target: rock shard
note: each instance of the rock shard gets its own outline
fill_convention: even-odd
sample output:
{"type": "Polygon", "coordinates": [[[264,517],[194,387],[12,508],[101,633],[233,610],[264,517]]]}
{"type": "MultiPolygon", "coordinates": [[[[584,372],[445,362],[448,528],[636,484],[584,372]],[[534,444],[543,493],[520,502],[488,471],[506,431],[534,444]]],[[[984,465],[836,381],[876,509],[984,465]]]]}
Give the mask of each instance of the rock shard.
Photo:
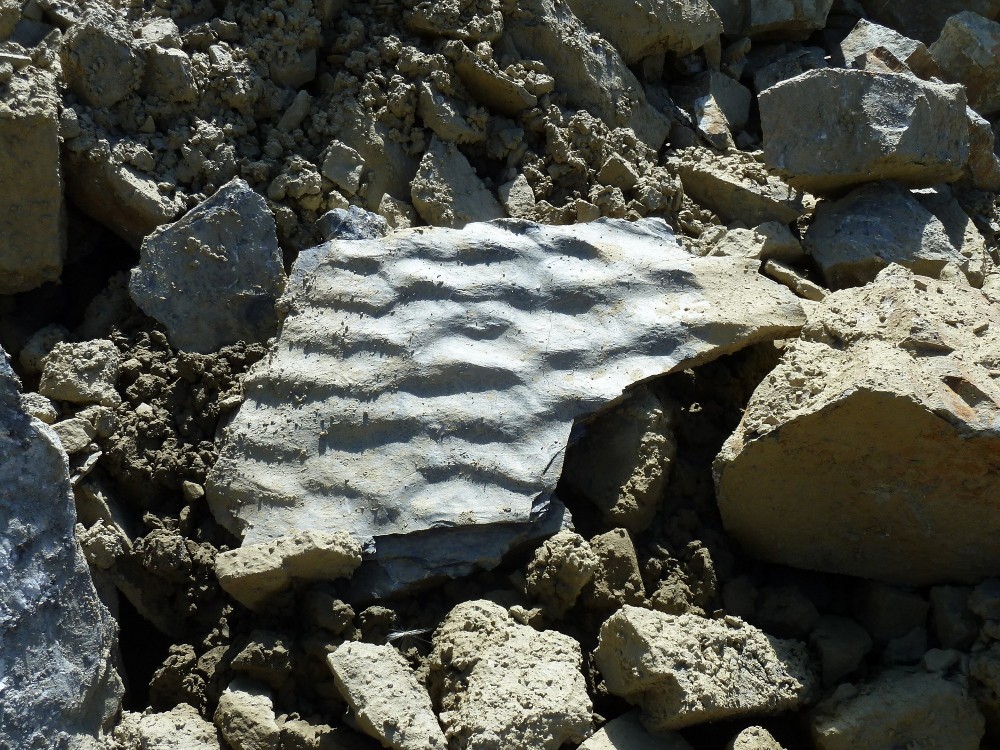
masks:
{"type": "Polygon", "coordinates": [[[796,297],[757,274],[757,262],[730,258],[698,258],[683,251],[667,224],[658,219],[635,222],[608,220],[568,227],[550,227],[512,220],[470,225],[461,231],[442,229],[403,230],[382,239],[327,243],[299,255],[285,299],[289,311],[276,345],[245,379],[246,400],[223,436],[220,458],[209,476],[208,499],[217,520],[251,544],[302,530],[346,530],[362,543],[375,540],[353,582],[368,570],[367,586],[383,593],[429,575],[459,575],[476,565],[489,566],[540,520],[562,515],[551,499],[574,420],[610,404],[632,383],[706,361],[756,342],[795,335],[805,316],[796,297]]]}
{"type": "Polygon", "coordinates": [[[1000,343],[1000,306],[981,292],[966,285],[920,277],[896,264],[882,271],[871,285],[832,293],[813,310],[799,340],[789,346],[777,368],[757,388],[734,435],[725,444],[715,462],[717,500],[726,529],[749,554],[786,565],[864,577],[901,585],[971,582],[1000,573],[1000,553],[995,542],[1000,530],[1000,519],[992,499],[1000,488],[995,456],[1000,448],[1000,392],[994,380],[1000,343]]]}
{"type": "Polygon", "coordinates": [[[4,351],[0,350],[0,515],[2,562],[0,566],[0,630],[3,647],[0,651],[0,746],[30,750],[63,747],[72,749],[98,747],[98,736],[110,727],[119,710],[123,689],[121,680],[112,663],[118,630],[106,607],[100,602],[74,531],[76,516],[66,457],[53,430],[22,412],[18,383],[4,351]]]}

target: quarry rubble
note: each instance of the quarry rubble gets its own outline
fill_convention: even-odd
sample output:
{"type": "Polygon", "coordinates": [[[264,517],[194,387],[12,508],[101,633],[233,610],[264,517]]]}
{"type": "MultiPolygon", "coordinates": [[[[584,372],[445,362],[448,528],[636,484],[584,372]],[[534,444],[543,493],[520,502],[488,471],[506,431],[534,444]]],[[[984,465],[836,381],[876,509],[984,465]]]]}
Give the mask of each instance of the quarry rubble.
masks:
{"type": "Polygon", "coordinates": [[[639,0],[629,3],[571,0],[0,0],[0,748],[35,750],[809,750],[1000,747],[1000,518],[994,498],[1000,485],[1000,155],[1000,0],[639,0]]]}

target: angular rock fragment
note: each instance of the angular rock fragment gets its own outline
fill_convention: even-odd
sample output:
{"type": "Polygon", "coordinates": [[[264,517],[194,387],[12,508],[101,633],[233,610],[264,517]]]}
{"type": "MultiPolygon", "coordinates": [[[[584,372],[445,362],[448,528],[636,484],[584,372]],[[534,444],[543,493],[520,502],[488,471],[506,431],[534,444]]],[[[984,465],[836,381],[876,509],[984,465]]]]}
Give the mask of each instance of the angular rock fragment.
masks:
{"type": "Polygon", "coordinates": [[[873,643],[868,633],[860,624],[849,618],[831,615],[827,615],[820,618],[810,637],[810,644],[820,657],[823,686],[835,685],[858,670],[866,655],[871,651],[873,643]]]}
{"type": "Polygon", "coordinates": [[[517,4],[516,11],[508,16],[508,34],[524,57],[541,60],[557,79],[560,91],[564,92],[570,105],[590,112],[599,117],[611,128],[630,126],[640,140],[657,151],[664,143],[670,130],[670,120],[647,101],[643,88],[613,47],[603,40],[590,34],[568,5],[552,0],[527,0],[517,4]]]}
{"type": "Polygon", "coordinates": [[[614,529],[606,533],[595,536],[590,541],[590,547],[597,559],[597,564],[591,580],[585,587],[582,595],[585,605],[590,609],[600,611],[608,611],[616,609],[625,604],[641,605],[645,598],[644,586],[634,546],[626,529],[614,529]]]}
{"type": "Polygon", "coordinates": [[[564,615],[573,605],[586,584],[590,581],[597,566],[597,559],[586,540],[574,532],[563,531],[548,539],[537,551],[527,569],[525,591],[533,599],[541,603],[542,607],[553,617],[558,618],[564,615]]]}
{"type": "Polygon", "coordinates": [[[237,678],[226,689],[219,698],[213,721],[228,745],[235,750],[273,750],[281,747],[280,730],[278,726],[272,698],[268,691],[254,681],[244,678],[237,678]]]}
{"type": "Polygon", "coordinates": [[[966,166],[971,183],[977,189],[989,191],[1000,191],[1000,160],[995,151],[995,134],[990,123],[971,108],[967,108],[967,114],[970,142],[970,155],[966,166]]]}
{"type": "Polygon", "coordinates": [[[434,634],[434,649],[429,658],[429,686],[450,746],[459,750],[520,750],[524,748],[555,750],[568,742],[580,742],[590,731],[592,706],[583,677],[581,646],[569,636],[553,631],[539,631],[515,622],[503,607],[488,601],[469,601],[455,607],[434,634]]]}
{"type": "Polygon", "coordinates": [[[643,726],[652,731],[666,731],[720,719],[773,714],[796,709],[808,700],[818,683],[804,644],[774,638],[734,617],[711,620],[692,615],[672,615],[626,605],[603,624],[594,658],[609,691],[640,707],[643,726]]]}
{"type": "Polygon", "coordinates": [[[103,2],[95,2],[83,12],[78,22],[71,27],[63,38],[61,48],[61,58],[63,77],[73,93],[84,103],[93,107],[110,107],[138,89],[143,77],[145,60],[134,45],[131,32],[123,16],[103,2]]]}
{"type": "Polygon", "coordinates": [[[676,733],[664,733],[652,734],[643,727],[636,711],[630,711],[604,725],[601,729],[589,738],[580,746],[579,750],[692,750],[692,746],[676,733]]]}
{"type": "Polygon", "coordinates": [[[138,714],[126,712],[114,732],[114,738],[120,747],[142,750],[222,750],[218,731],[215,726],[201,718],[197,710],[189,705],[182,703],[167,712],[138,714]]]}
{"type": "Polygon", "coordinates": [[[865,0],[864,7],[872,19],[907,36],[921,41],[928,45],[938,39],[947,20],[954,15],[964,11],[971,11],[987,18],[996,19],[1000,13],[1000,0],[937,0],[933,2],[913,2],[909,0],[865,0]]]}
{"type": "Polygon", "coordinates": [[[99,404],[111,407],[117,406],[122,400],[115,388],[119,373],[121,355],[116,346],[109,340],[94,340],[78,343],[57,343],[42,361],[43,368],[39,388],[39,393],[56,401],[65,401],[76,404],[99,404]]]}
{"type": "Polygon", "coordinates": [[[492,59],[482,60],[471,50],[460,43],[454,43],[448,50],[455,58],[454,62],[456,73],[475,99],[489,108],[509,116],[516,116],[525,110],[535,106],[538,100],[521,82],[509,75],[492,59]]]}
{"type": "Polygon", "coordinates": [[[939,74],[938,67],[926,45],[919,41],[909,38],[890,28],[861,19],[852,31],[840,44],[840,50],[846,64],[850,67],[860,67],[855,61],[872,51],[882,48],[892,53],[894,57],[904,64],[917,75],[924,78],[939,74]]]}
{"type": "Polygon", "coordinates": [[[993,378],[1000,335],[1000,308],[975,288],[918,277],[900,266],[889,266],[870,286],[833,293],[813,310],[799,340],[788,347],[778,368],[757,388],[734,435],[726,442],[715,463],[718,502],[726,528],[747,552],[770,561],[806,568],[861,576],[904,585],[969,582],[1000,572],[1000,552],[996,545],[1000,519],[987,499],[1000,488],[998,475],[989,468],[1000,445],[995,426],[1000,415],[1000,392],[993,378]]]}
{"type": "Polygon", "coordinates": [[[759,94],[765,163],[785,175],[790,184],[818,194],[825,194],[863,183],[879,180],[896,180],[910,185],[925,186],[958,180],[969,155],[969,137],[965,114],[966,103],[963,89],[959,86],[925,82],[911,76],[836,69],[813,70],[778,84],[759,94]],[[803,101],[813,102],[815,106],[801,107],[803,101]]]}
{"type": "Polygon", "coordinates": [[[503,210],[495,198],[485,187],[466,158],[453,143],[442,141],[435,136],[421,163],[411,187],[411,198],[418,213],[429,225],[460,228],[471,222],[486,221],[504,216],[503,210]]]}
{"type": "Polygon", "coordinates": [[[765,222],[751,229],[736,228],[728,231],[719,243],[711,249],[710,255],[716,255],[751,258],[762,260],[774,259],[779,261],[793,263],[803,260],[806,255],[799,240],[792,234],[787,225],[777,222],[765,222]]]}
{"type": "Polygon", "coordinates": [[[983,116],[990,116],[1000,110],[1000,24],[971,11],[965,11],[950,17],[942,30],[940,38],[931,45],[930,52],[941,70],[943,78],[952,83],[959,83],[965,86],[969,105],[983,116]]]}
{"type": "Polygon", "coordinates": [[[792,40],[804,40],[815,31],[825,27],[827,16],[833,4],[833,0],[750,0],[747,21],[742,33],[752,37],[775,37],[792,40]]]}
{"type": "Polygon", "coordinates": [[[139,266],[132,272],[129,288],[132,297],[143,311],[163,324],[173,346],[184,351],[210,353],[238,341],[253,342],[264,341],[275,334],[278,323],[275,305],[284,288],[285,278],[274,219],[265,200],[237,177],[177,222],[159,229],[143,241],[139,266]],[[205,300],[213,301],[207,310],[205,300]]]}
{"type": "Polygon", "coordinates": [[[256,544],[245,545],[240,548],[218,554],[215,564],[219,583],[225,591],[250,609],[255,609],[265,604],[272,596],[288,587],[294,579],[315,580],[332,580],[349,576],[361,564],[361,546],[346,534],[306,531],[299,534],[256,544]]]}
{"type": "Polygon", "coordinates": [[[316,225],[319,232],[325,241],[335,240],[350,240],[375,239],[386,235],[389,230],[386,220],[377,214],[366,211],[352,205],[349,209],[335,209],[326,213],[317,220],[316,225]]]}
{"type": "Polygon", "coordinates": [[[680,176],[685,193],[701,205],[715,212],[726,223],[738,221],[751,226],[772,221],[788,224],[794,223],[798,218],[811,212],[815,207],[815,199],[810,195],[789,185],[747,154],[740,152],[720,156],[707,149],[685,149],[672,159],[671,164],[680,176]]]}
{"type": "Polygon", "coordinates": [[[569,5],[587,28],[598,33],[616,48],[627,65],[635,65],[648,56],[669,52],[682,57],[717,41],[723,30],[721,20],[708,0],[648,0],[627,4],[613,4],[596,0],[569,0],[569,5]]]}
{"type": "Polygon", "coordinates": [[[59,149],[59,101],[54,77],[48,72],[30,68],[26,72],[11,76],[6,82],[0,77],[0,172],[0,294],[11,294],[29,290],[59,279],[66,250],[65,215],[59,149]]]}
{"type": "Polygon", "coordinates": [[[66,458],[53,431],[21,410],[19,384],[5,353],[0,349],[0,517],[2,560],[0,564],[0,629],[3,645],[0,655],[0,746],[15,748],[88,747],[109,727],[120,710],[123,684],[112,662],[117,645],[117,626],[98,596],[74,532],[76,518],[66,458]]]}
{"type": "Polygon", "coordinates": [[[783,746],[765,729],[758,726],[749,727],[740,732],[727,746],[726,750],[784,750],[783,746]]]}
{"type": "Polygon", "coordinates": [[[357,727],[376,739],[384,746],[400,750],[446,750],[447,742],[432,708],[429,695],[406,661],[393,646],[348,642],[338,647],[328,658],[328,663],[336,678],[336,683],[352,714],[357,727]]]}
{"type": "Polygon", "coordinates": [[[975,703],[964,687],[939,675],[905,670],[888,670],[858,689],[839,691],[818,706],[812,724],[812,736],[818,750],[853,750],[864,747],[878,750],[910,746],[939,747],[955,750],[977,750],[984,733],[984,720],[975,703]]]}
{"type": "Polygon", "coordinates": [[[166,48],[153,44],[146,49],[145,57],[146,61],[145,70],[140,89],[143,94],[159,98],[166,103],[181,104],[194,102],[198,96],[198,89],[192,69],[191,59],[182,49],[166,48]]]}
{"type": "Polygon", "coordinates": [[[300,254],[288,289],[289,313],[272,354],[245,378],[246,400],[229,427],[207,486],[209,505],[220,522],[252,544],[304,529],[348,532],[358,541],[376,540],[354,582],[386,592],[429,575],[458,575],[478,566],[493,566],[514,541],[562,513],[551,501],[573,420],[603,408],[632,383],[709,360],[752,343],[794,335],[805,316],[792,294],[758,275],[756,261],[694,257],[681,248],[663,220],[603,221],[569,227],[550,227],[515,221],[471,225],[462,230],[403,230],[380,240],[331,243],[300,254]]]}
{"type": "Polygon", "coordinates": [[[858,188],[839,201],[821,203],[802,243],[823,272],[827,287],[837,289],[865,284],[873,280],[880,270],[893,263],[900,264],[919,274],[936,278],[946,264],[968,265],[968,259],[962,255],[961,243],[956,247],[943,223],[929,211],[906,189],[897,183],[880,182],[858,188]]]}
{"type": "Polygon", "coordinates": [[[419,32],[476,43],[483,41],[494,41],[499,38],[503,30],[503,19],[500,0],[422,0],[414,4],[413,9],[407,17],[407,25],[412,29],[419,32]]]}

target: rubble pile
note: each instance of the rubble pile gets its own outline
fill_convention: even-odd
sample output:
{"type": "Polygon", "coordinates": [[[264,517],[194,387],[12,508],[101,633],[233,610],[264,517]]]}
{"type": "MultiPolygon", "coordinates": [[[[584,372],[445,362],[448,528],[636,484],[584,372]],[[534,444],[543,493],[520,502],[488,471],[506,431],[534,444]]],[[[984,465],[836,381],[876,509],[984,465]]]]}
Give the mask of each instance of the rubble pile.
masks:
{"type": "Polygon", "coordinates": [[[1000,484],[1000,169],[994,129],[1000,121],[1000,0],[642,0],[630,4],[579,0],[0,0],[0,747],[78,750],[568,750],[807,750],[1000,747],[1000,516],[994,499],[1000,484]]]}

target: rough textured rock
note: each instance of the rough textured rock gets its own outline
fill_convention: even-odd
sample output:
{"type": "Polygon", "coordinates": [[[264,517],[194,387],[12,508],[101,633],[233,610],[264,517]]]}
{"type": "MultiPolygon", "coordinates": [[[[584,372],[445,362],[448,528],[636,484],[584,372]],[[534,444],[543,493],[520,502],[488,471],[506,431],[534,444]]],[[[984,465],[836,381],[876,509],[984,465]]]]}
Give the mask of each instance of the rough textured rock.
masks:
{"type": "Polygon", "coordinates": [[[803,260],[807,256],[798,238],[789,230],[788,226],[779,222],[765,222],[751,229],[736,228],[728,231],[719,243],[712,248],[710,255],[717,255],[752,258],[762,260],[774,259],[779,261],[795,263],[803,260]]]}
{"type": "Polygon", "coordinates": [[[562,531],[552,537],[537,549],[527,569],[525,590],[528,596],[539,602],[550,616],[558,618],[571,608],[586,584],[591,580],[598,563],[597,558],[584,538],[574,532],[562,531]]]}
{"type": "Polygon", "coordinates": [[[63,76],[73,93],[83,102],[94,107],[109,107],[117,103],[138,88],[142,80],[145,60],[134,46],[131,31],[122,15],[103,2],[95,2],[83,12],[78,22],[74,24],[64,37],[61,46],[61,59],[63,76]]]}
{"type": "Polygon", "coordinates": [[[101,339],[75,343],[57,343],[42,361],[43,369],[38,393],[57,401],[65,401],[75,404],[99,404],[111,407],[119,405],[121,398],[115,389],[120,367],[120,352],[111,341],[101,339]]]}
{"type": "Polygon", "coordinates": [[[981,190],[995,191],[1000,190],[1000,159],[995,152],[995,134],[992,127],[988,121],[970,108],[966,108],[970,141],[970,156],[966,167],[968,171],[970,180],[973,186],[981,190]]]}
{"type": "Polygon", "coordinates": [[[926,45],[919,41],[909,38],[890,28],[861,19],[850,33],[840,44],[840,53],[849,67],[861,67],[856,61],[874,50],[881,48],[889,51],[898,60],[920,77],[928,77],[939,73],[937,65],[926,45]]]}
{"type": "Polygon", "coordinates": [[[746,27],[742,30],[750,37],[778,37],[782,39],[793,39],[804,40],[813,32],[824,27],[827,17],[834,0],[759,0],[752,0],[748,3],[749,9],[746,27]]]}
{"type": "Polygon", "coordinates": [[[803,240],[803,245],[819,266],[830,290],[869,283],[883,268],[892,263],[898,263],[919,274],[936,278],[947,263],[968,266],[968,259],[962,255],[961,238],[956,246],[943,223],[920,203],[907,189],[896,183],[880,182],[858,188],[839,201],[821,203],[803,240]]]}
{"type": "Polygon", "coordinates": [[[265,200],[237,177],[174,224],[160,228],[143,241],[139,266],[133,270],[129,286],[130,294],[143,311],[163,324],[171,342],[177,349],[208,354],[238,341],[253,342],[265,341],[276,333],[278,321],[275,305],[284,288],[285,279],[274,219],[265,200]],[[205,300],[212,300],[213,304],[206,309],[205,300]]]}
{"type": "Polygon", "coordinates": [[[121,750],[222,750],[218,732],[215,726],[201,718],[197,710],[190,705],[182,703],[167,712],[138,714],[126,712],[114,732],[114,741],[121,750]]]}
{"type": "Polygon", "coordinates": [[[635,549],[627,530],[619,528],[594,537],[590,541],[590,547],[597,559],[597,563],[592,579],[584,589],[583,598],[588,609],[604,612],[614,610],[625,604],[641,605],[645,598],[644,586],[635,549]]]}
{"type": "Polygon", "coordinates": [[[434,634],[434,649],[429,658],[429,686],[450,746],[459,750],[518,750],[529,747],[541,750],[555,750],[568,742],[580,742],[590,732],[592,707],[583,676],[581,646],[569,636],[553,631],[540,631],[515,623],[504,608],[489,601],[471,601],[455,606],[434,634]]]}
{"type": "Polygon", "coordinates": [[[1000,530],[1000,521],[982,498],[990,496],[998,479],[983,469],[1000,446],[996,430],[1000,393],[993,379],[1000,326],[1000,309],[980,292],[965,285],[920,278],[900,266],[890,266],[869,287],[835,292],[814,308],[800,339],[787,349],[777,369],[758,387],[735,434],[726,442],[715,464],[718,503],[727,529],[749,553],[775,562],[909,585],[972,581],[1000,571],[1000,557],[994,541],[1000,530]]]}
{"type": "Polygon", "coordinates": [[[749,727],[740,732],[727,746],[726,750],[785,750],[770,733],[765,729],[758,726],[749,727]]]}
{"type": "Polygon", "coordinates": [[[977,750],[984,733],[984,720],[974,701],[962,686],[939,675],[912,671],[889,670],[857,689],[841,689],[817,707],[812,726],[813,739],[818,750],[851,750],[862,747],[873,750],[889,750],[905,746],[938,747],[959,750],[977,750]]]}
{"type": "Polygon", "coordinates": [[[609,4],[600,0],[569,0],[569,6],[590,30],[597,32],[617,49],[627,65],[635,65],[648,56],[670,52],[681,57],[717,41],[723,30],[722,21],[708,0],[646,0],[631,4],[609,4]]]}
{"type": "Polygon", "coordinates": [[[225,591],[250,609],[255,609],[265,604],[272,596],[288,587],[294,579],[317,580],[332,580],[349,576],[361,563],[361,546],[346,533],[304,531],[297,534],[248,545],[220,554],[216,557],[215,566],[219,582],[225,591]]]}
{"type": "Polygon", "coordinates": [[[940,38],[931,45],[930,51],[945,80],[965,86],[969,106],[986,117],[1000,111],[1000,34],[1000,24],[971,11],[965,11],[950,17],[944,26],[940,38]]]}
{"type": "Polygon", "coordinates": [[[606,724],[580,746],[579,750],[692,750],[691,745],[676,733],[664,733],[652,734],[643,727],[636,711],[630,711],[606,724]]]}
{"type": "Polygon", "coordinates": [[[365,584],[388,590],[433,572],[446,575],[494,564],[511,543],[542,518],[560,515],[550,501],[574,419],[606,406],[633,382],[719,356],[754,342],[793,335],[804,317],[798,302],[785,290],[757,275],[755,262],[721,258],[695,258],[680,248],[662,220],[637,222],[604,221],[570,227],[547,227],[515,221],[473,225],[463,230],[406,230],[380,240],[333,243],[300,254],[290,282],[288,315],[272,355],[245,379],[246,400],[228,429],[207,490],[215,517],[250,544],[305,528],[346,531],[363,541],[375,536],[375,548],[365,584]]]}
{"type": "Polygon", "coordinates": [[[76,519],[66,456],[52,430],[21,411],[19,385],[5,353],[0,349],[0,526],[4,529],[0,542],[4,559],[0,581],[0,629],[3,633],[3,648],[0,652],[0,746],[30,750],[92,748],[120,710],[123,685],[112,663],[118,628],[98,596],[74,532],[76,519]]]}
{"type": "Polygon", "coordinates": [[[522,55],[542,61],[557,77],[560,90],[565,93],[571,105],[588,111],[599,117],[611,128],[630,127],[638,138],[651,148],[658,150],[664,144],[670,129],[669,120],[647,101],[643,88],[611,44],[590,34],[568,5],[550,0],[530,0],[517,3],[516,10],[509,16],[508,33],[522,55]]]}
{"type": "Polygon", "coordinates": [[[271,750],[281,747],[281,736],[277,721],[272,698],[268,691],[254,681],[244,678],[238,678],[231,683],[220,696],[213,720],[225,741],[234,750],[271,750]]]}
{"type": "Polygon", "coordinates": [[[336,679],[337,686],[348,705],[357,727],[386,746],[399,750],[446,750],[447,742],[432,708],[429,695],[406,661],[393,646],[349,642],[341,645],[327,659],[336,679]]]}
{"type": "Polygon", "coordinates": [[[772,714],[795,709],[808,700],[817,682],[804,644],[772,637],[734,617],[714,621],[693,615],[673,615],[626,605],[603,624],[594,658],[609,691],[640,707],[643,724],[651,731],[664,731],[727,718],[772,714]]]}
{"type": "Polygon", "coordinates": [[[924,82],[911,76],[851,70],[826,69],[811,71],[771,87],[759,95],[765,162],[786,176],[790,184],[818,194],[834,192],[852,186],[881,179],[891,179],[913,185],[930,185],[958,180],[969,155],[969,136],[965,115],[966,99],[960,86],[924,82]],[[802,101],[815,102],[815,107],[801,108],[802,101]],[[796,117],[787,116],[794,110],[796,117]]]}
{"type": "Polygon", "coordinates": [[[707,149],[685,149],[672,159],[683,184],[685,192],[700,204],[714,211],[724,222],[740,221],[751,226],[773,221],[788,225],[815,209],[815,200],[811,195],[792,188],[782,179],[771,173],[751,156],[740,152],[719,156],[707,149]]]}
{"type": "Polygon", "coordinates": [[[323,215],[317,221],[317,228],[325,241],[335,240],[373,239],[387,235],[389,228],[386,220],[376,213],[366,211],[352,205],[349,209],[335,209],[323,215]]]}
{"type": "Polygon", "coordinates": [[[59,146],[58,97],[55,78],[48,72],[31,68],[6,80],[0,79],[0,180],[0,294],[11,294],[32,289],[46,282],[58,280],[66,251],[66,232],[59,146]]]}
{"type": "Polygon", "coordinates": [[[646,388],[637,388],[622,402],[579,425],[567,453],[564,482],[600,509],[607,523],[621,526],[633,532],[639,532],[648,527],[659,507],[677,449],[673,428],[676,417],[673,405],[663,403],[646,388]]]}
{"type": "Polygon", "coordinates": [[[434,136],[430,147],[422,159],[411,188],[411,198],[418,213],[429,225],[453,228],[460,228],[472,222],[486,221],[504,216],[504,211],[492,194],[485,187],[466,158],[453,143],[443,141],[434,136]]]}
{"type": "Polygon", "coordinates": [[[972,11],[988,18],[996,18],[1000,13],[1000,0],[938,0],[932,3],[920,2],[911,2],[907,0],[864,0],[864,8],[873,19],[906,35],[930,45],[939,37],[947,20],[954,15],[964,11],[972,11]]]}

